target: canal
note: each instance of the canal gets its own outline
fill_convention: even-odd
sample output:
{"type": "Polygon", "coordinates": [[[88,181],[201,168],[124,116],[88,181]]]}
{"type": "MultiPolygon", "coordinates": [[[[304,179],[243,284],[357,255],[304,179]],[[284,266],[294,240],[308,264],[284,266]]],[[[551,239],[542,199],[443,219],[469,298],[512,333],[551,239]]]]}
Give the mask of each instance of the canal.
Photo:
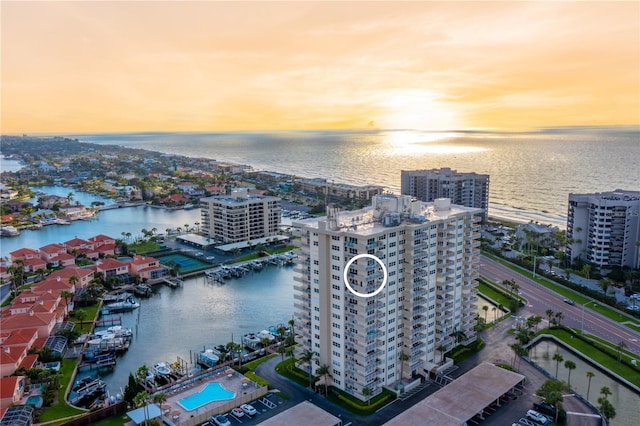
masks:
{"type": "Polygon", "coordinates": [[[640,418],[640,395],[618,382],[596,367],[590,364],[570,351],[550,340],[543,340],[534,346],[529,353],[532,361],[554,376],[556,369],[556,362],[552,358],[557,351],[561,354],[564,360],[559,363],[558,374],[560,380],[567,381],[569,371],[564,366],[564,361],[571,360],[576,363],[576,369],[571,371],[571,382],[572,388],[586,398],[588,383],[586,372],[591,370],[595,375],[591,381],[589,396],[589,401],[597,406],[597,400],[600,396],[600,389],[606,385],[613,392],[609,399],[615,408],[617,415],[610,423],[615,426],[628,426],[637,425],[640,418]]]}

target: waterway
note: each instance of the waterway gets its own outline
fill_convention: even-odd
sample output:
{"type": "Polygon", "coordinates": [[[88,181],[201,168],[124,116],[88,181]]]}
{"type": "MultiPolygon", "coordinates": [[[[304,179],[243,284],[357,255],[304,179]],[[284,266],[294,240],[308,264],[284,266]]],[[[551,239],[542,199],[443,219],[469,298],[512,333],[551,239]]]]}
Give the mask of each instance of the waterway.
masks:
{"type": "MultiPolygon", "coordinates": [[[[36,249],[51,243],[61,243],[76,237],[85,239],[99,234],[103,234],[116,238],[123,238],[123,233],[130,233],[133,240],[137,236],[142,236],[141,229],[149,230],[156,228],[157,233],[165,233],[168,228],[184,227],[186,225],[193,227],[196,222],[200,222],[200,209],[184,210],[169,210],[145,206],[114,209],[101,211],[93,220],[77,220],[70,225],[49,225],[37,230],[23,230],[18,237],[3,237],[0,246],[0,257],[8,256],[11,252],[25,247],[36,249]]],[[[112,200],[87,193],[77,192],[72,188],[61,186],[45,186],[32,188],[36,191],[53,195],[66,196],[71,192],[73,192],[73,200],[88,206],[94,201],[100,201],[110,204],[112,200]]]]}
{"type": "Polygon", "coordinates": [[[286,325],[293,315],[293,266],[265,266],[264,270],[250,273],[240,278],[227,280],[222,284],[210,284],[202,277],[194,277],[185,280],[182,287],[172,289],[163,285],[157,286],[153,297],[140,300],[142,307],[132,312],[113,314],[122,318],[123,326],[132,328],[134,336],[128,351],[117,359],[116,369],[103,377],[112,395],[120,392],[127,383],[129,373],[135,373],[143,363],[150,367],[159,362],[175,362],[179,357],[189,363],[191,358],[195,363],[195,355],[206,347],[210,348],[220,344],[224,345],[232,340],[239,343],[242,336],[250,332],[258,332],[271,326],[286,325]]]}
{"type": "Polygon", "coordinates": [[[586,398],[588,383],[586,372],[591,370],[595,375],[591,381],[589,396],[589,401],[597,406],[597,400],[600,396],[600,389],[607,385],[613,394],[608,397],[616,410],[617,415],[610,423],[615,426],[628,426],[637,425],[640,418],[640,396],[624,385],[616,381],[605,373],[568,350],[552,341],[544,340],[534,346],[530,352],[531,360],[554,376],[556,369],[556,361],[552,360],[554,353],[559,352],[564,359],[559,365],[558,372],[559,379],[567,382],[569,370],[564,367],[564,362],[571,359],[576,365],[576,369],[571,371],[571,384],[574,390],[586,398]]]}

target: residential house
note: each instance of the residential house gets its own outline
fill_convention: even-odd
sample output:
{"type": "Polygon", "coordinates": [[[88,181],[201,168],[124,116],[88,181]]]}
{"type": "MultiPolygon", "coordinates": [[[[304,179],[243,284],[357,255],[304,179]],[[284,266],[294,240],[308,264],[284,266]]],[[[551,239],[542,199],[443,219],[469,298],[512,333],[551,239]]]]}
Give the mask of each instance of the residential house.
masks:
{"type": "Polygon", "coordinates": [[[67,252],[65,247],[59,244],[50,244],[39,248],[40,256],[49,264],[55,268],[59,267],[63,267],[75,265],[75,257],[67,252]]]}
{"type": "Polygon", "coordinates": [[[95,269],[91,268],[82,268],[70,266],[63,269],[52,272],[47,278],[52,279],[58,279],[58,277],[62,280],[68,280],[73,276],[78,277],[78,283],[76,286],[77,288],[86,287],[90,281],[94,278],[95,274],[95,269]]]}
{"type": "Polygon", "coordinates": [[[120,276],[124,277],[129,274],[129,264],[113,258],[106,258],[98,261],[95,266],[96,268],[96,273],[100,275],[105,279],[108,277],[113,276],[117,277],[120,276]]]}
{"type": "Polygon", "coordinates": [[[168,271],[166,267],[160,264],[159,260],[152,257],[147,256],[135,255],[130,265],[130,273],[133,275],[139,275],[143,279],[156,279],[166,275],[168,271]]]}
{"type": "MultiPolygon", "coordinates": [[[[8,408],[13,405],[18,403],[23,398],[26,382],[26,376],[14,376],[0,379],[0,408],[8,408]]],[[[3,414],[4,419],[7,413],[3,414]]]]}
{"type": "Polygon", "coordinates": [[[83,255],[90,259],[97,259],[99,256],[98,252],[95,248],[93,242],[78,238],[75,238],[70,240],[63,243],[69,254],[73,254],[74,256],[83,255]]]}
{"type": "Polygon", "coordinates": [[[89,238],[89,241],[93,243],[95,248],[101,256],[111,255],[115,255],[116,245],[116,240],[113,238],[102,234],[100,234],[93,237],[89,238]]]}

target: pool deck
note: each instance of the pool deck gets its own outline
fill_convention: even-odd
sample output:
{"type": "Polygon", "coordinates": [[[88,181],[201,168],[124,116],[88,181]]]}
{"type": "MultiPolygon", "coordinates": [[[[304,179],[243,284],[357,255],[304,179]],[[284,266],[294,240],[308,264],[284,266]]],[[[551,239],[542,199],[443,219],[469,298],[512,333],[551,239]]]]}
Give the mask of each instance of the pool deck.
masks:
{"type": "Polygon", "coordinates": [[[168,399],[162,406],[164,415],[173,420],[174,423],[180,425],[188,425],[193,423],[195,419],[204,418],[204,422],[213,414],[223,413],[246,402],[248,397],[256,398],[252,395],[258,390],[258,386],[238,372],[231,373],[229,369],[225,371],[217,373],[204,379],[188,385],[184,385],[177,389],[166,394],[168,399]],[[235,398],[213,401],[203,405],[193,410],[187,410],[180,405],[178,401],[201,391],[209,382],[217,382],[227,390],[235,393],[235,398]]]}

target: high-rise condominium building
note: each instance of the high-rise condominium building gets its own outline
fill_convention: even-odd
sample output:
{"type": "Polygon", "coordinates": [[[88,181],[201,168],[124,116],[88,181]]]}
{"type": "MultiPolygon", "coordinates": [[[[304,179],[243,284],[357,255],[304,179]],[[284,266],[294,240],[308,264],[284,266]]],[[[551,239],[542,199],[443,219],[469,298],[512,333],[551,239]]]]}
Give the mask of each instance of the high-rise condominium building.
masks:
{"type": "Polygon", "coordinates": [[[392,386],[400,383],[400,377],[411,377],[412,373],[421,374],[438,367],[445,353],[460,343],[466,344],[475,340],[478,263],[479,256],[478,209],[452,205],[448,199],[439,199],[432,203],[419,202],[409,196],[380,195],[374,197],[371,206],[360,210],[339,212],[329,207],[327,217],[300,222],[301,244],[298,261],[294,299],[297,332],[306,348],[314,353],[313,372],[321,365],[329,366],[328,380],[337,387],[364,400],[367,388],[377,395],[383,386],[392,386]],[[366,296],[381,287],[384,271],[374,258],[364,257],[348,263],[359,254],[372,254],[383,263],[388,273],[388,281],[379,293],[370,297],[359,297],[346,288],[345,275],[353,290],[366,296]]]}
{"type": "Polygon", "coordinates": [[[567,254],[572,261],[578,258],[585,260],[599,267],[623,267],[640,268],[640,191],[615,190],[610,192],[587,194],[569,194],[567,225],[567,254]]]}
{"type": "Polygon", "coordinates": [[[490,175],[473,173],[464,173],[448,168],[441,169],[401,171],[401,194],[410,195],[422,201],[432,201],[439,198],[449,198],[453,204],[482,209],[482,219],[486,220],[488,216],[490,175]]]}
{"type": "Polygon", "coordinates": [[[277,235],[281,218],[281,199],[277,197],[252,195],[246,188],[234,189],[230,195],[209,197],[200,199],[201,215],[201,228],[204,233],[217,241],[221,241],[226,244],[239,242],[277,235]]]}

